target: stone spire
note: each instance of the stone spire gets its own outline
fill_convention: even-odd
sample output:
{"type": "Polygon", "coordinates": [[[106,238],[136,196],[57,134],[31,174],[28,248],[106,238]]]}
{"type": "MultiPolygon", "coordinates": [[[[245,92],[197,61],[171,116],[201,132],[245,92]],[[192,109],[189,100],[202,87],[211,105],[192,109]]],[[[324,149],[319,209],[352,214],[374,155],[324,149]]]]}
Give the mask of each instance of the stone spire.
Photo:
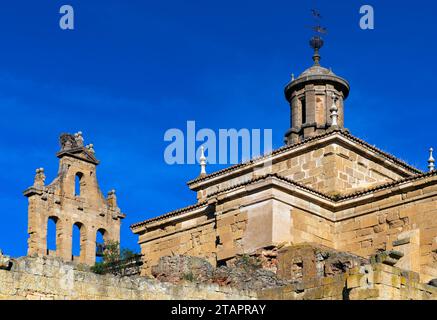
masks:
{"type": "Polygon", "coordinates": [[[291,123],[290,128],[285,135],[285,144],[294,144],[316,135],[322,134],[334,126],[340,129],[344,129],[344,102],[347,98],[350,90],[349,83],[344,79],[334,74],[331,69],[324,68],[320,64],[320,49],[324,46],[324,41],[321,37],[317,35],[310,40],[310,46],[314,51],[313,58],[314,64],[300,75],[296,78],[292,79],[285,89],[285,96],[290,105],[291,115],[291,123]],[[330,110],[334,105],[337,110],[330,110]],[[334,111],[334,117],[331,116],[334,111]]]}
{"type": "Polygon", "coordinates": [[[115,189],[112,189],[112,190],[108,192],[107,199],[108,204],[110,208],[117,208],[117,200],[116,193],[115,189]]]}
{"type": "Polygon", "coordinates": [[[79,147],[83,147],[84,143],[83,133],[80,131],[74,134],[74,135],[76,142],[79,147]]]}
{"type": "Polygon", "coordinates": [[[44,168],[40,168],[36,169],[36,174],[34,180],[34,186],[37,187],[42,187],[45,185],[45,181],[46,177],[44,173],[44,168]]]}
{"type": "Polygon", "coordinates": [[[199,157],[201,169],[200,176],[205,176],[207,174],[206,171],[207,158],[205,156],[204,152],[204,148],[205,147],[201,146],[201,152],[200,159],[199,157]]]}
{"type": "Polygon", "coordinates": [[[90,152],[95,153],[94,146],[93,144],[88,144],[86,147],[90,152]]]}
{"type": "Polygon", "coordinates": [[[430,151],[430,156],[428,160],[428,165],[429,163],[428,167],[430,172],[431,172],[435,170],[435,160],[433,156],[433,148],[430,148],[429,153],[430,151]]]}

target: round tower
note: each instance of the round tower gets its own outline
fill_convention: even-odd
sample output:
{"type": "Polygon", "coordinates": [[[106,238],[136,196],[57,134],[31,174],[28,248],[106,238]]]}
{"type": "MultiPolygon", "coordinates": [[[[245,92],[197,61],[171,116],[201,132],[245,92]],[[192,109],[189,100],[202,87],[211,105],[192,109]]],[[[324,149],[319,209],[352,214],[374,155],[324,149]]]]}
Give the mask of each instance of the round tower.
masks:
{"type": "Polygon", "coordinates": [[[332,126],[332,120],[330,110],[335,103],[338,109],[337,124],[337,128],[344,128],[344,102],[348,96],[350,90],[349,83],[344,79],[334,74],[331,69],[326,69],[320,65],[320,59],[319,50],[323,47],[324,41],[320,36],[315,36],[310,40],[310,45],[314,51],[313,59],[314,63],[313,66],[304,71],[300,76],[292,80],[285,88],[285,96],[290,105],[291,115],[290,128],[285,135],[285,140],[286,144],[293,144],[323,133],[332,126]]]}

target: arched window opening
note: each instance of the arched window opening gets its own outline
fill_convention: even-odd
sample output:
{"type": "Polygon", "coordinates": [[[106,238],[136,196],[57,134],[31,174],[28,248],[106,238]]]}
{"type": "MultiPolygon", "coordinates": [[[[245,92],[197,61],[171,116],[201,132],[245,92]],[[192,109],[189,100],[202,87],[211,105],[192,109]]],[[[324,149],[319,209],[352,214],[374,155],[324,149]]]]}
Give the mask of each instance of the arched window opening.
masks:
{"type": "Polygon", "coordinates": [[[307,99],[303,98],[301,100],[301,116],[302,124],[306,124],[307,120],[306,118],[307,118],[306,101],[306,100],[307,99]]]}
{"type": "Polygon", "coordinates": [[[101,262],[103,259],[103,255],[105,248],[105,242],[107,234],[106,230],[102,229],[100,229],[97,231],[96,238],[96,262],[101,262]]]}
{"type": "Polygon", "coordinates": [[[82,236],[82,231],[83,227],[81,223],[78,222],[73,225],[72,240],[72,260],[79,260],[80,257],[82,253],[82,243],[84,240],[82,236]]]}
{"type": "Polygon", "coordinates": [[[83,175],[82,173],[78,172],[75,177],[75,196],[81,196],[82,191],[83,193],[82,187],[84,186],[84,182],[83,175]]]}
{"type": "Polygon", "coordinates": [[[56,217],[50,217],[48,218],[47,227],[47,255],[54,255],[57,249],[57,226],[58,218],[56,217]]]}

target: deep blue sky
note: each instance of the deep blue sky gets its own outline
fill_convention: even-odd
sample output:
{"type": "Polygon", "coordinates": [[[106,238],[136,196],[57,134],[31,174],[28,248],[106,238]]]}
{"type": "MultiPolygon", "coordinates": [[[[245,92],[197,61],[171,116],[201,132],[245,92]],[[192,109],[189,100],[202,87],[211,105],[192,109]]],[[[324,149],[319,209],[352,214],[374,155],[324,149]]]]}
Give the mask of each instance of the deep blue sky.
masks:
{"type": "MultiPolygon", "coordinates": [[[[198,128],[273,128],[274,147],[280,147],[289,123],[289,108],[283,96],[283,88],[293,72],[297,75],[312,64],[309,45],[312,1],[227,1],[198,0],[140,1],[105,0],[81,1],[3,1],[0,10],[0,67],[1,149],[0,201],[1,205],[0,246],[7,254],[18,256],[26,254],[27,224],[27,200],[21,192],[32,184],[35,168],[46,167],[47,183],[55,177],[58,169],[58,138],[60,133],[83,131],[87,143],[94,143],[99,160],[98,178],[104,194],[112,188],[117,189],[119,205],[127,215],[122,228],[122,246],[137,249],[136,238],[129,230],[130,224],[195,202],[196,195],[188,189],[185,183],[199,174],[198,165],[169,166],[163,161],[165,131],[170,128],[184,128],[187,120],[196,120],[198,128]],[[74,5],[76,16],[74,32],[59,29],[59,8],[64,4],[74,5]]],[[[352,93],[346,103],[346,125],[352,133],[422,169],[426,169],[427,149],[432,145],[437,146],[435,83],[437,70],[435,35],[435,0],[407,2],[391,0],[370,1],[320,0],[320,8],[330,31],[322,52],[322,64],[350,81],[352,93]],[[360,5],[374,4],[376,19],[375,31],[363,31],[358,27],[360,5]]],[[[209,166],[209,171],[221,168],[209,166]]]]}

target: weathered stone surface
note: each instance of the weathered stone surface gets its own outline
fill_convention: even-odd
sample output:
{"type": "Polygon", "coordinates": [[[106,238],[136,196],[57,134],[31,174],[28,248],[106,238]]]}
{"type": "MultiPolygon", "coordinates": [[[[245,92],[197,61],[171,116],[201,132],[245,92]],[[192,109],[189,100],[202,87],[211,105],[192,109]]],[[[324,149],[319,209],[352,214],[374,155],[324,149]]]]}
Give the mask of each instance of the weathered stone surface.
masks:
{"type": "Polygon", "coordinates": [[[220,285],[224,285],[239,289],[240,290],[246,290],[255,291],[264,289],[269,288],[281,287],[287,283],[277,278],[275,273],[264,269],[248,270],[243,268],[222,266],[215,270],[213,277],[212,282],[220,285]]]}
{"type": "Polygon", "coordinates": [[[301,244],[280,249],[278,259],[279,260],[278,275],[281,278],[296,281],[308,281],[323,277],[327,277],[342,274],[355,267],[368,263],[368,260],[358,256],[344,252],[340,252],[326,247],[315,244],[301,244]]]}
{"type": "Polygon", "coordinates": [[[242,290],[260,290],[266,288],[282,286],[285,282],[277,278],[276,274],[271,271],[263,269],[261,263],[257,257],[252,257],[246,256],[237,258],[228,266],[222,266],[216,269],[207,261],[201,258],[185,256],[167,256],[160,259],[158,265],[152,267],[152,275],[157,279],[164,282],[179,283],[186,281],[198,283],[214,283],[223,286],[227,286],[242,290]]]}
{"type": "Polygon", "coordinates": [[[158,265],[152,267],[152,275],[159,280],[163,281],[176,283],[182,280],[186,280],[200,282],[206,282],[212,278],[213,272],[213,267],[209,262],[201,258],[176,255],[178,256],[168,256],[160,258],[158,265]]]}
{"type": "Polygon", "coordinates": [[[403,253],[398,251],[392,250],[388,251],[385,251],[377,253],[373,258],[372,256],[372,262],[375,263],[380,263],[385,264],[390,266],[394,266],[404,255],[403,253]]]}
{"type": "Polygon", "coordinates": [[[65,263],[60,258],[48,257],[24,257],[14,261],[11,271],[0,270],[0,299],[75,300],[148,300],[162,299],[197,300],[211,299],[218,300],[236,299],[236,300],[256,298],[256,293],[243,291],[227,287],[223,287],[213,284],[203,284],[186,282],[176,285],[169,283],[164,283],[152,278],[135,276],[131,277],[122,277],[110,275],[98,275],[90,272],[86,266],[80,267],[72,263],[65,263]]]}
{"type": "MultiPolygon", "coordinates": [[[[63,262],[61,258],[47,257],[25,257],[14,260],[11,270],[0,270],[0,299],[98,299],[122,300],[163,299],[214,299],[219,300],[234,299],[277,299],[296,300],[319,299],[339,300],[348,299],[437,299],[437,288],[430,283],[429,285],[420,283],[418,274],[383,264],[367,264],[350,268],[345,271],[328,277],[323,274],[312,279],[293,281],[281,279],[271,271],[263,270],[258,257],[241,256],[239,261],[235,261],[229,266],[224,266],[214,269],[205,261],[190,257],[180,257],[162,260],[161,269],[171,272],[175,271],[182,275],[181,270],[187,270],[189,265],[199,270],[193,274],[206,276],[198,279],[183,277],[176,283],[162,282],[154,278],[137,276],[125,277],[109,275],[103,276],[91,273],[86,265],[79,265],[63,262]],[[207,280],[206,275],[212,277],[207,280]]],[[[327,259],[321,255],[319,259],[327,259]]]]}

